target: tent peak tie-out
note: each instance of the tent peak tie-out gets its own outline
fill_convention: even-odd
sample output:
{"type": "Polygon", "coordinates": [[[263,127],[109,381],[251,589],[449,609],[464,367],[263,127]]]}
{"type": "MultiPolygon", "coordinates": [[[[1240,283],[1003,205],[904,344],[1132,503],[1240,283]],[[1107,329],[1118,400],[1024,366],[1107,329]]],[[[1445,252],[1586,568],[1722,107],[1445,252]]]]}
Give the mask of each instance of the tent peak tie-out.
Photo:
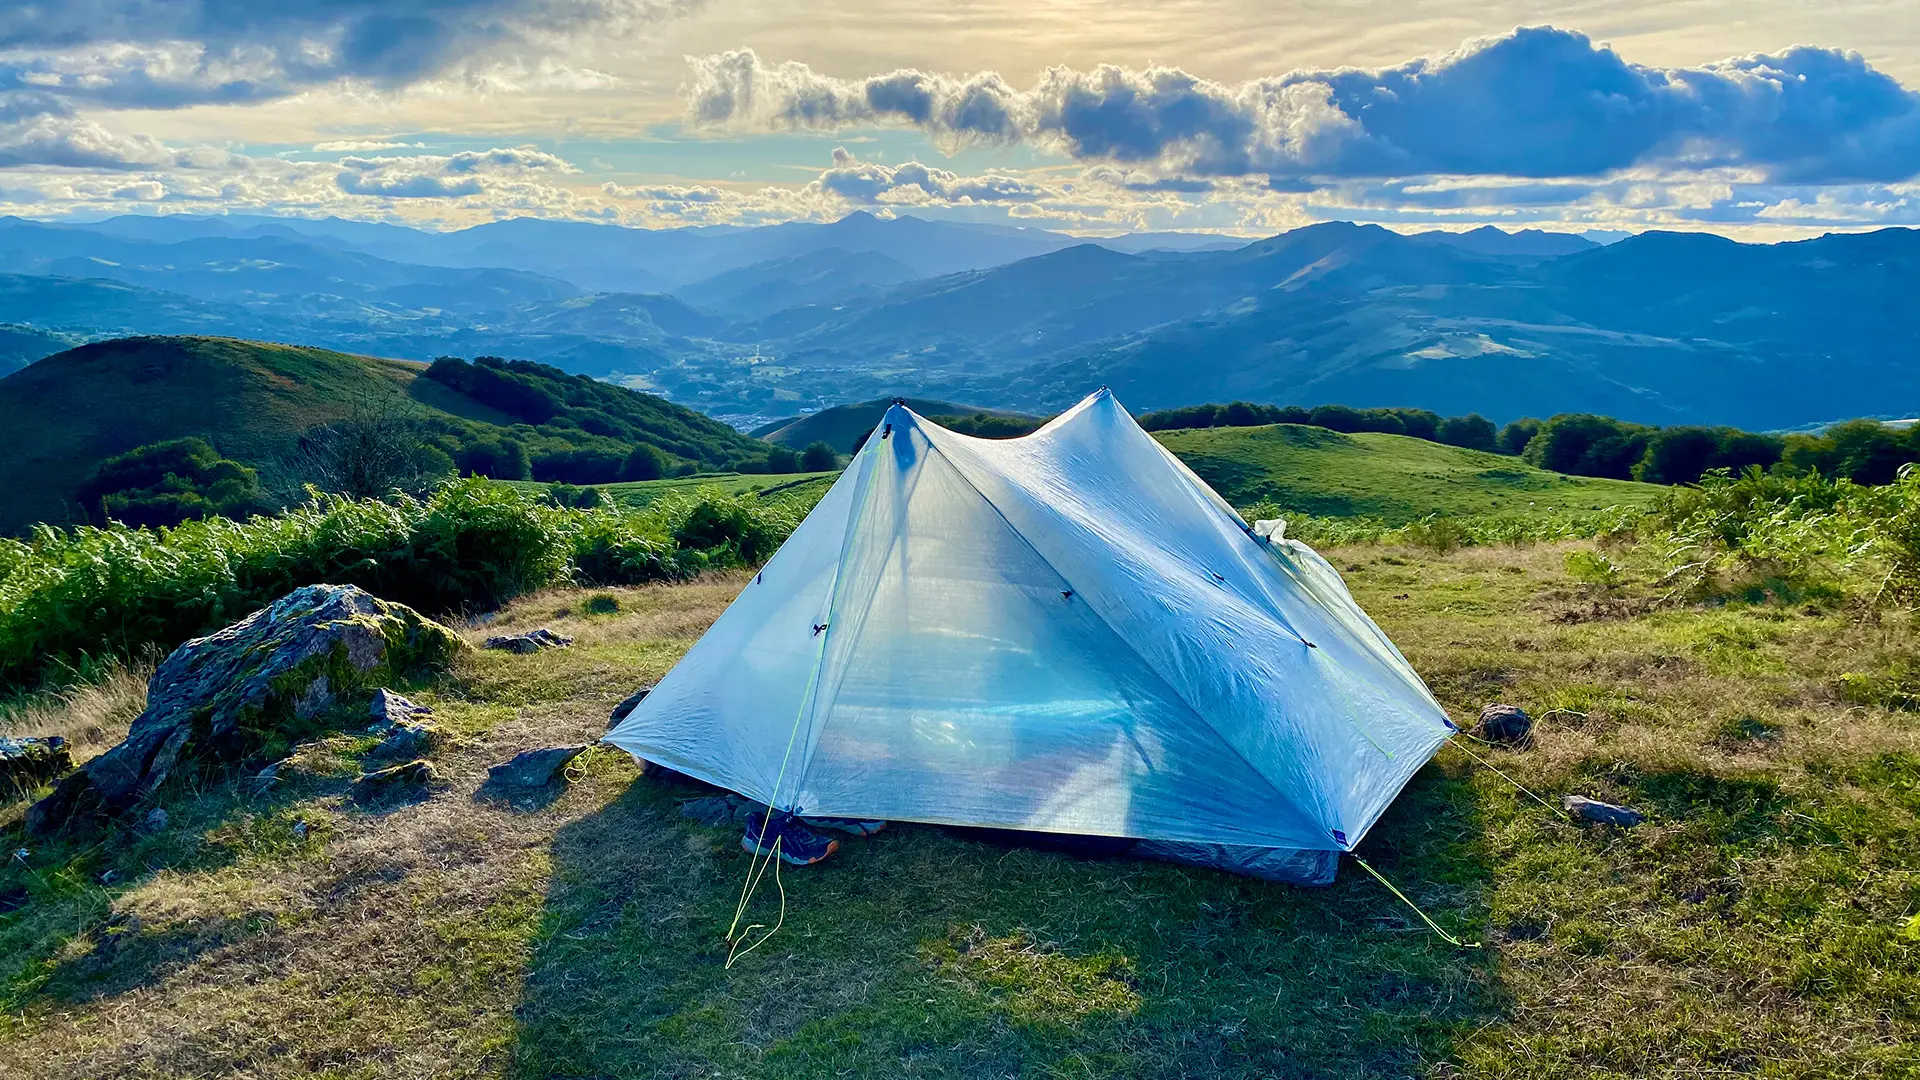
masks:
{"type": "Polygon", "coordinates": [[[1454,728],[1407,661],[1353,601],[1331,565],[1269,523],[1250,525],[1136,423],[1104,388],[1032,434],[1013,440],[981,440],[939,428],[897,401],[819,504],[679,664],[606,739],[634,754],[785,810],[827,816],[901,820],[1196,843],[1349,851],[1454,728]]]}

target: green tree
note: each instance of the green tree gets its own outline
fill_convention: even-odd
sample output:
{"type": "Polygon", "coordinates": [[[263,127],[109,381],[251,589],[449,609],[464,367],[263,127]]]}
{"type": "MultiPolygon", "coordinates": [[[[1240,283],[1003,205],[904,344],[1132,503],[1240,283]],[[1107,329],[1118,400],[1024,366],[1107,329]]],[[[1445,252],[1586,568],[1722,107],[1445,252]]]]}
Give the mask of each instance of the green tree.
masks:
{"type": "Polygon", "coordinates": [[[659,479],[665,474],[665,463],[659,452],[653,447],[644,443],[635,445],[621,465],[620,474],[621,479],[629,481],[639,481],[659,479]]]}
{"type": "Polygon", "coordinates": [[[1446,418],[1440,422],[1435,431],[1435,439],[1440,443],[1471,449],[1491,452],[1498,450],[1498,433],[1492,422],[1476,413],[1463,416],[1446,418]]]}
{"type": "Polygon", "coordinates": [[[1521,456],[1531,441],[1542,427],[1542,421],[1529,417],[1513,421],[1504,426],[1498,435],[1496,450],[1501,453],[1513,456],[1521,456]]]}
{"type": "Polygon", "coordinates": [[[1713,467],[1723,441],[1721,435],[1706,427],[1680,426],[1661,429],[1649,436],[1643,458],[1632,467],[1632,478],[1646,482],[1671,485],[1696,483],[1707,469],[1713,467]]]}
{"type": "Polygon", "coordinates": [[[799,455],[790,448],[776,445],[768,450],[766,468],[767,473],[787,474],[801,471],[799,455]]]}
{"type": "Polygon", "coordinates": [[[822,441],[816,441],[805,448],[801,455],[800,464],[801,470],[807,472],[829,471],[838,467],[838,456],[830,445],[822,441]]]}

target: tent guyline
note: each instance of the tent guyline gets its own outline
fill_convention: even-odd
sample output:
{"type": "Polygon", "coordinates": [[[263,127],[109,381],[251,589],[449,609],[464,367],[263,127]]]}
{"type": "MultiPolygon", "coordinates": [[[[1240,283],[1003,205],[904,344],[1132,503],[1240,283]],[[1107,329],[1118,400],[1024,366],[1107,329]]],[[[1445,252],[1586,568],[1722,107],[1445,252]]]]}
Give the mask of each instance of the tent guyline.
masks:
{"type": "Polygon", "coordinates": [[[1412,668],[1358,606],[1331,565],[1269,521],[1248,525],[1102,390],[1027,437],[986,441],[947,431],[896,402],[814,510],[684,658],[606,738],[637,756],[745,795],[775,811],[1113,837],[1232,851],[1349,852],[1454,729],[1412,668]]]}

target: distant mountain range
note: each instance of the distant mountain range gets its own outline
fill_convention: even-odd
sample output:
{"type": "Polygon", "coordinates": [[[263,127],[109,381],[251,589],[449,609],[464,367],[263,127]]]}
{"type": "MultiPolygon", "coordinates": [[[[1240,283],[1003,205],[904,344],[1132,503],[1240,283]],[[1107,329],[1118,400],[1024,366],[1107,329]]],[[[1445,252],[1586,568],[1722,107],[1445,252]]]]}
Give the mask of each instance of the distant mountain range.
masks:
{"type": "Polygon", "coordinates": [[[1374,226],[1319,224],[1251,243],[1197,234],[1153,234],[1086,241],[1059,233],[854,214],[836,223],[654,231],[519,218],[446,234],[339,220],[125,217],[81,226],[0,219],[0,321],[24,328],[19,350],[129,333],[221,333],[411,359],[492,354],[531,359],[656,392],[745,427],[838,403],[908,394],[1035,412],[1051,411],[1106,383],[1136,410],[1239,398],[1276,403],[1420,406],[1451,415],[1475,410],[1496,419],[1586,410],[1654,423],[1707,422],[1776,429],[1858,415],[1920,412],[1920,304],[1920,234],[1902,228],[1775,245],[1742,244],[1707,234],[1647,233],[1603,246],[1573,234],[1490,229],[1405,236],[1374,226]]]}

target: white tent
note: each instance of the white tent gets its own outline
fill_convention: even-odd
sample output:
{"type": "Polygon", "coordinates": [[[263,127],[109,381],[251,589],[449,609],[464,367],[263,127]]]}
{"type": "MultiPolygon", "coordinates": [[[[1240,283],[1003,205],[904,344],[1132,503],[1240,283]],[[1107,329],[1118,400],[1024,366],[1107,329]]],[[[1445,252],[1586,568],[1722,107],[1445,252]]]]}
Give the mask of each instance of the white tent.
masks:
{"type": "Polygon", "coordinates": [[[1403,656],[1352,600],[1336,572],[1306,545],[1252,528],[1102,390],[1028,437],[995,442],[949,432],[896,403],[819,505],[688,654],[606,739],[635,755],[795,813],[1331,852],[1352,848],[1454,728],[1403,656]]]}

